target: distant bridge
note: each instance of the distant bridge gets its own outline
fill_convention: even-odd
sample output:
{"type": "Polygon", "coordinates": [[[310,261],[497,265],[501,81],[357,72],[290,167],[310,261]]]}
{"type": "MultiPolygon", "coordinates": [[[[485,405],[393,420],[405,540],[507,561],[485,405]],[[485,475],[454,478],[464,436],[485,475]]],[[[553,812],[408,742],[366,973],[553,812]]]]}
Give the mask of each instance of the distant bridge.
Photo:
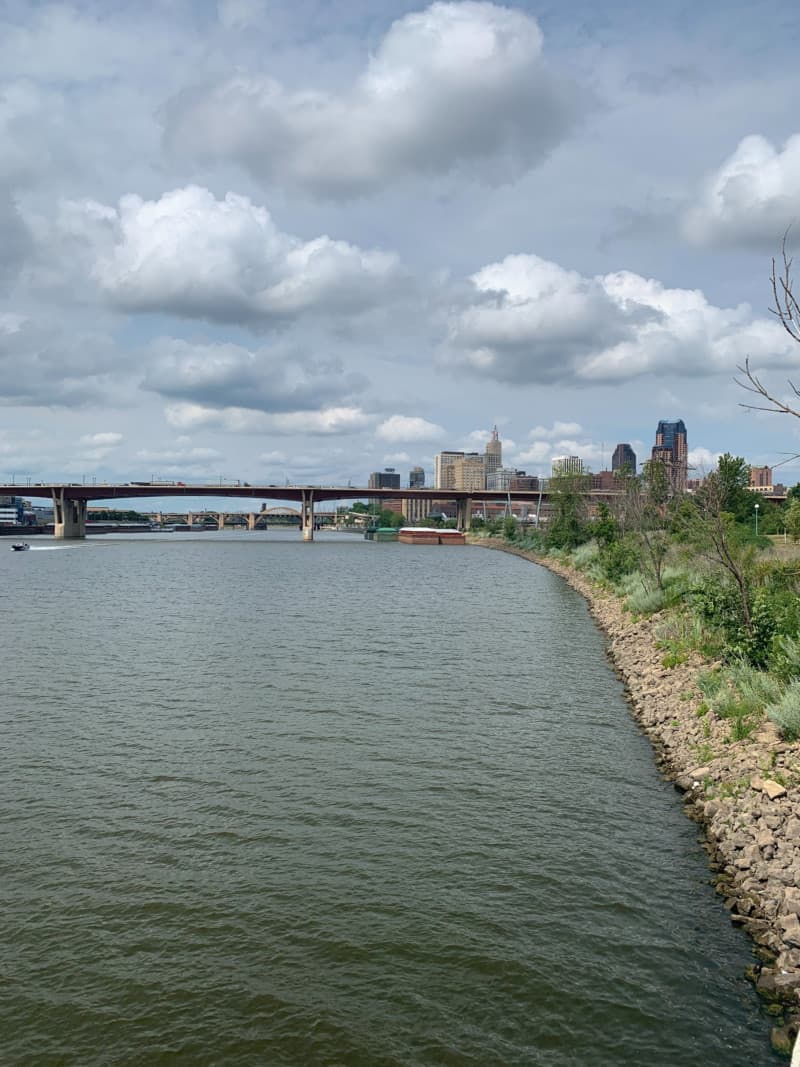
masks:
{"type": "MultiPolygon", "coordinates": [[[[0,496],[10,495],[49,499],[53,503],[55,536],[60,539],[85,538],[88,501],[102,501],[113,505],[113,501],[158,497],[228,498],[291,501],[299,504],[300,522],[303,540],[313,540],[315,504],[328,501],[375,499],[408,501],[455,502],[458,527],[464,530],[469,529],[475,505],[484,502],[524,502],[538,512],[549,499],[548,490],[487,490],[417,489],[406,488],[394,489],[345,486],[216,484],[193,484],[154,481],[127,483],[48,483],[0,485],[0,496]]],[[[605,500],[620,494],[619,490],[588,490],[586,496],[605,500]]]]}

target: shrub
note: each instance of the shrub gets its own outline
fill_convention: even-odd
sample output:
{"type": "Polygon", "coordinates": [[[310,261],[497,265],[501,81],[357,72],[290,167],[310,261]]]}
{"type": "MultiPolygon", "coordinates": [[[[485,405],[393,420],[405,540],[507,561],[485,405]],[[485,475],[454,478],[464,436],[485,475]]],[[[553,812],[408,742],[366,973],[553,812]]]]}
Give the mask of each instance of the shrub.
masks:
{"type": "Polygon", "coordinates": [[[580,570],[585,570],[590,563],[597,560],[600,550],[596,541],[590,541],[574,549],[570,556],[570,560],[573,566],[580,570]]]}
{"type": "Polygon", "coordinates": [[[665,597],[663,591],[658,589],[649,589],[642,587],[634,591],[628,596],[626,603],[628,610],[637,614],[651,614],[663,608],[665,603],[665,597]]]}
{"type": "Polygon", "coordinates": [[[800,680],[794,680],[787,688],[779,700],[767,709],[768,716],[779,728],[783,737],[791,741],[800,738],[800,680]]]}
{"type": "Polygon", "coordinates": [[[777,634],[773,636],[769,662],[771,672],[781,679],[787,682],[796,677],[800,676],[800,636],[791,636],[787,634],[777,634]]]}
{"type": "Polygon", "coordinates": [[[604,546],[600,555],[602,568],[605,575],[611,582],[616,581],[637,570],[640,560],[639,554],[633,543],[629,539],[625,538],[621,540],[610,542],[604,546]]]}

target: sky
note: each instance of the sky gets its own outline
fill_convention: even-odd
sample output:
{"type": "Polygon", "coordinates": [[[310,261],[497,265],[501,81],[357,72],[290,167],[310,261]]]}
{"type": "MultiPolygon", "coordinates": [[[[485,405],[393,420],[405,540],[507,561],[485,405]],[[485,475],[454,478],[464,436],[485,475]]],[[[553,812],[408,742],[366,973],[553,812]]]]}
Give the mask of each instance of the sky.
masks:
{"type": "Polygon", "coordinates": [[[800,476],[800,419],[745,409],[748,396],[733,380],[745,358],[781,396],[800,375],[800,349],[771,314],[770,268],[785,232],[800,245],[799,7],[791,0],[665,0],[654,6],[631,0],[545,0],[513,4],[379,0],[120,0],[58,4],[0,0],[0,481],[169,480],[362,485],[373,470],[426,468],[440,449],[482,450],[495,424],[504,443],[503,462],[534,474],[548,473],[553,455],[579,455],[594,471],[608,467],[615,443],[628,441],[646,459],[660,418],[684,419],[692,466],[701,473],[727,450],[755,465],[784,463],[775,477],[792,486],[800,476]]]}

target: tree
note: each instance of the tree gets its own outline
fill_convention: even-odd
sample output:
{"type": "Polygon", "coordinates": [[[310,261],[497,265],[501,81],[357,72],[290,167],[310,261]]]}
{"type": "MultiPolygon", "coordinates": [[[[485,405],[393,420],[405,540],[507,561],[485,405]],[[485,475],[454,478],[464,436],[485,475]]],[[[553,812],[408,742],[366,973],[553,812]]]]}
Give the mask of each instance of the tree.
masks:
{"type": "Polygon", "coordinates": [[[724,510],[726,486],[718,468],[709,475],[691,500],[691,505],[682,510],[680,518],[685,536],[701,556],[728,576],[736,591],[741,622],[749,639],[754,636],[752,609],[752,578],[754,546],[747,543],[745,532],[736,524],[732,515],[724,510]]]}
{"type": "Polygon", "coordinates": [[[800,499],[792,499],[788,506],[785,515],[785,529],[794,542],[800,540],[800,499]]]}
{"type": "Polygon", "coordinates": [[[667,503],[671,490],[669,473],[661,460],[652,460],[645,463],[641,476],[625,479],[625,493],[620,505],[625,515],[624,526],[638,541],[643,569],[649,573],[659,590],[664,589],[663,574],[669,547],[669,536],[667,526],[667,503]]]}
{"type": "Polygon", "coordinates": [[[392,527],[399,528],[405,524],[405,517],[401,514],[390,509],[385,508],[381,510],[377,520],[380,527],[392,527]]]}
{"type": "Polygon", "coordinates": [[[547,533],[547,543],[553,547],[572,549],[588,540],[591,535],[587,525],[588,507],[586,491],[589,487],[589,477],[581,474],[566,473],[555,476],[549,480],[551,515],[547,533]]]}
{"type": "MultiPolygon", "coordinates": [[[[774,305],[770,310],[793,341],[800,344],[800,304],[793,291],[792,260],[787,251],[788,230],[784,235],[781,248],[782,267],[777,266],[774,256],[772,260],[771,279],[774,305]]],[[[751,366],[748,356],[743,366],[737,368],[744,379],[735,379],[738,385],[758,398],[762,403],[741,403],[744,408],[791,415],[800,418],[800,389],[789,379],[788,384],[794,397],[799,399],[790,403],[776,395],[774,391],[762,381],[751,366]]]]}

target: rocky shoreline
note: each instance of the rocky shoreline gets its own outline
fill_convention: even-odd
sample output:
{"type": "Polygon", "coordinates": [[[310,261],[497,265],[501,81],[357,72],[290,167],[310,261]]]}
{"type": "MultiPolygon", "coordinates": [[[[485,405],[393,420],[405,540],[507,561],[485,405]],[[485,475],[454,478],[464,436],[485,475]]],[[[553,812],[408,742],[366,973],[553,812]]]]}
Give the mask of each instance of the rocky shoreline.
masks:
{"type": "Polygon", "coordinates": [[[714,880],[734,923],[742,926],[756,942],[755,961],[749,973],[775,1022],[771,1041],[777,1050],[789,1053],[800,1029],[800,744],[782,742],[773,723],[765,723],[755,735],[743,741],[729,741],[730,723],[710,714],[697,715],[702,696],[695,683],[697,672],[710,665],[696,654],[677,666],[665,666],[665,651],[658,647],[655,633],[659,615],[636,620],[623,611],[620,600],[580,573],[554,559],[541,557],[498,539],[484,539],[473,543],[515,554],[559,574],[587,600],[591,614],[607,636],[609,657],[625,684],[634,715],[651,740],[663,773],[682,791],[689,815],[703,827],[714,880]]]}

